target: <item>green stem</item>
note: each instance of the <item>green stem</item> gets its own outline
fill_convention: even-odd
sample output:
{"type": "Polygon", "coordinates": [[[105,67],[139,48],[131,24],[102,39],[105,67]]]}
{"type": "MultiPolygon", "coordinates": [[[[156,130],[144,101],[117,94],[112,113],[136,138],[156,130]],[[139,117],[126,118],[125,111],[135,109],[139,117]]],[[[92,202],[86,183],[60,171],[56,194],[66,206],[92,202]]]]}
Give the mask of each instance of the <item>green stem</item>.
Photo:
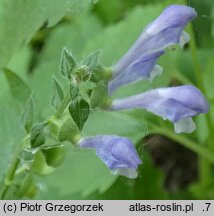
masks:
{"type": "Polygon", "coordinates": [[[60,106],[55,115],[55,119],[56,117],[57,119],[61,117],[61,116],[64,112],[65,110],[68,106],[70,99],[70,91],[68,90],[63,101],[62,102],[61,106],[60,106]]]}
{"type": "Polygon", "coordinates": [[[26,144],[29,138],[29,136],[26,136],[21,144],[15,154],[15,156],[8,170],[4,179],[2,191],[0,197],[3,200],[5,198],[6,194],[8,191],[13,182],[14,177],[16,173],[16,171],[20,163],[20,159],[19,156],[21,152],[26,144]]]}
{"type": "Polygon", "coordinates": [[[195,38],[192,25],[190,23],[189,27],[190,41],[190,49],[193,63],[194,69],[194,73],[197,85],[205,94],[205,91],[203,83],[203,79],[202,70],[197,54],[197,50],[195,38]]]}
{"type": "Polygon", "coordinates": [[[202,146],[198,145],[198,144],[182,135],[175,134],[174,132],[169,130],[165,128],[162,128],[155,126],[152,125],[151,128],[152,129],[151,133],[164,135],[165,136],[181,144],[196,153],[204,159],[205,159],[211,163],[214,164],[214,157],[212,153],[207,149],[202,146]]]}
{"type": "Polygon", "coordinates": [[[11,167],[10,167],[6,176],[3,185],[4,183],[3,187],[1,196],[0,197],[2,201],[5,198],[6,194],[8,191],[10,187],[10,186],[12,183],[16,170],[20,162],[20,159],[18,158],[14,158],[16,159],[12,162],[11,167]]]}
{"type": "MultiPolygon", "coordinates": [[[[206,90],[204,86],[203,77],[203,71],[199,60],[197,54],[197,48],[194,34],[192,25],[189,26],[189,31],[191,38],[190,43],[190,47],[192,59],[194,67],[194,72],[197,84],[197,85],[202,91],[206,96],[206,90]]],[[[210,179],[211,168],[212,168],[210,163],[203,158],[201,158],[200,165],[200,176],[202,183],[210,179]]],[[[213,151],[213,145],[212,141],[213,139],[213,135],[212,130],[213,132],[213,127],[211,115],[211,112],[208,112],[205,116],[206,119],[209,132],[208,138],[207,139],[205,143],[205,147],[206,145],[212,154],[213,151]]]]}
{"type": "MultiPolygon", "coordinates": [[[[203,71],[199,60],[197,54],[197,48],[195,39],[192,25],[190,25],[189,30],[190,35],[191,37],[190,44],[190,48],[193,64],[194,68],[194,72],[197,84],[197,85],[202,91],[205,95],[207,95],[206,92],[204,85],[203,78],[203,71]]],[[[211,114],[210,112],[206,114],[206,118],[209,129],[209,132],[212,132],[213,127],[212,123],[211,114]]]]}
{"type": "MultiPolygon", "coordinates": [[[[161,127],[154,124],[148,122],[148,125],[150,129],[149,134],[158,134],[163,135],[179,143],[189,149],[196,153],[204,159],[204,158],[211,163],[214,164],[214,156],[213,156],[212,152],[209,151],[209,149],[204,147],[205,146],[200,145],[197,143],[180,134],[177,134],[170,130],[165,127],[161,127]]],[[[141,124],[141,121],[131,116],[124,113],[123,114],[127,116],[126,117],[139,121],[139,124],[141,124]]]]}
{"type": "Polygon", "coordinates": [[[173,73],[173,76],[181,82],[183,83],[181,84],[192,84],[193,85],[192,81],[189,79],[184,75],[180,72],[179,71],[175,71],[177,72],[173,73]]]}

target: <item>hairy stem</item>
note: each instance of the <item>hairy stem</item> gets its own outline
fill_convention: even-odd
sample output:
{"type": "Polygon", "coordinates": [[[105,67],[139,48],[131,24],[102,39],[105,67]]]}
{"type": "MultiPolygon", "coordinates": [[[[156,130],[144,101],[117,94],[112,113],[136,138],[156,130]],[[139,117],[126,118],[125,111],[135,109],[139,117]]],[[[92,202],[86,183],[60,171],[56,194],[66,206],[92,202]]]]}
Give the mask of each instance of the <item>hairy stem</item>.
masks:
{"type": "Polygon", "coordinates": [[[65,110],[68,106],[70,99],[70,94],[69,89],[66,94],[64,99],[63,100],[61,105],[57,111],[55,115],[56,118],[60,118],[62,114],[63,114],[65,110]]]}

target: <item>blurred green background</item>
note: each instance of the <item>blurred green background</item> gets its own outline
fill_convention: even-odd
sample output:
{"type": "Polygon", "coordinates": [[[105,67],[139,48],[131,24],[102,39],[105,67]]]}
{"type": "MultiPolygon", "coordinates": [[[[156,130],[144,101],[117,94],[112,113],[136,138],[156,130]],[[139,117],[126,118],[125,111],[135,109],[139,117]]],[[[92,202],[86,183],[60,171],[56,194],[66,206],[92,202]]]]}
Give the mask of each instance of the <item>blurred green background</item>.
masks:
{"type": "MultiPolygon", "coordinates": [[[[0,179],[2,179],[14,155],[14,150],[24,137],[24,131],[20,125],[20,115],[28,97],[32,93],[35,98],[36,121],[44,119],[53,113],[50,103],[53,92],[51,80],[53,74],[59,78],[59,63],[62,47],[68,48],[78,60],[97,49],[102,48],[101,63],[107,66],[111,66],[125,53],[145,27],[150,22],[169,4],[185,4],[195,8],[199,15],[186,30],[191,34],[196,50],[188,45],[181,51],[176,45],[176,49],[168,49],[166,53],[159,61],[165,72],[152,83],[143,81],[120,89],[115,93],[114,97],[121,97],[138,93],[155,87],[188,84],[198,85],[195,70],[199,70],[203,79],[204,90],[211,105],[210,113],[213,113],[214,91],[214,5],[213,0],[104,0],[94,1],[88,0],[0,0],[0,179]],[[4,72],[6,67],[15,73],[4,72]]],[[[190,135],[174,135],[172,125],[159,118],[139,110],[133,110],[128,112],[114,113],[99,111],[93,113],[84,128],[84,135],[106,134],[115,134],[131,138],[135,143],[143,163],[139,168],[139,177],[135,180],[113,176],[103,163],[98,159],[93,151],[82,151],[74,149],[67,145],[67,152],[65,160],[52,174],[44,176],[32,175],[38,192],[33,199],[214,199],[214,174],[212,165],[201,154],[200,149],[208,150],[214,156],[214,148],[204,116],[197,117],[197,131],[190,135]],[[150,121],[163,130],[159,133],[151,130],[149,125],[150,121]],[[195,148],[186,145],[179,139],[187,139],[199,146],[195,148]],[[210,144],[207,148],[208,139],[210,144]]],[[[9,198],[21,198],[11,190],[9,198]]],[[[14,186],[19,187],[19,178],[14,186]]]]}

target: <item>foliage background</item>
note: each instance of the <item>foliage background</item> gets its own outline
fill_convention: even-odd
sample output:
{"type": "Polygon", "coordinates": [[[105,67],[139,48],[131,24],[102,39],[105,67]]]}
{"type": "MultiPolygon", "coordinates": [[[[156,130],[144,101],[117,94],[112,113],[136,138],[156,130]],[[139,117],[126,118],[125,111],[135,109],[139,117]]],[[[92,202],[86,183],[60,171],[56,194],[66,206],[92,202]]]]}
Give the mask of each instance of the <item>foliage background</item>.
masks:
{"type": "MultiPolygon", "coordinates": [[[[0,179],[2,179],[14,155],[14,150],[24,137],[24,131],[20,124],[20,114],[23,110],[27,99],[32,92],[35,99],[36,122],[53,113],[50,103],[53,92],[51,80],[53,74],[60,79],[58,69],[62,47],[66,47],[79,59],[97,49],[102,48],[101,63],[107,66],[113,65],[128,49],[146,25],[159,15],[163,8],[170,4],[186,4],[195,8],[199,15],[193,23],[193,41],[195,36],[197,50],[193,51],[189,45],[183,50],[177,49],[167,50],[167,54],[160,59],[161,64],[164,68],[164,73],[152,83],[143,81],[136,84],[121,88],[113,97],[121,97],[131,95],[159,86],[165,86],[192,83],[197,85],[197,78],[194,73],[200,64],[206,94],[211,105],[211,114],[213,113],[214,91],[213,85],[214,77],[214,57],[214,5],[212,0],[174,0],[102,0],[98,1],[86,0],[0,0],[0,133],[0,179]],[[4,68],[10,68],[16,75],[5,72],[4,68]],[[25,83],[20,81],[19,76],[25,83]]],[[[136,143],[136,147],[143,161],[143,165],[139,169],[139,178],[132,180],[121,177],[112,176],[107,168],[96,156],[93,151],[82,151],[74,149],[68,144],[65,160],[52,174],[45,176],[33,175],[38,191],[34,199],[214,199],[214,187],[213,168],[200,149],[208,149],[214,156],[214,147],[207,145],[208,129],[204,115],[197,117],[197,130],[193,134],[182,136],[173,135],[172,125],[154,116],[139,110],[134,110],[129,112],[113,113],[98,111],[93,113],[84,128],[84,135],[106,134],[116,134],[129,137],[136,143]],[[193,148],[181,140],[184,138],[196,143],[199,147],[193,148]],[[149,122],[164,130],[155,132],[150,130],[149,122]]],[[[20,198],[15,195],[11,192],[11,198],[20,198]]],[[[188,27],[187,32],[191,32],[192,28],[188,27]]]]}

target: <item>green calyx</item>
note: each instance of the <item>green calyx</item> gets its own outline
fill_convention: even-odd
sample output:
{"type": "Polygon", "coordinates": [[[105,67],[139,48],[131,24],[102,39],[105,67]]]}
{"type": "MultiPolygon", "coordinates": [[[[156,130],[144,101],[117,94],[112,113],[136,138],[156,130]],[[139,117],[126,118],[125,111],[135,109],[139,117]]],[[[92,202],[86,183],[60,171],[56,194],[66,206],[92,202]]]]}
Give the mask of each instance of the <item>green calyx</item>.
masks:
{"type": "Polygon", "coordinates": [[[103,67],[102,73],[103,79],[107,80],[108,82],[113,76],[113,72],[111,67],[105,67],[104,69],[103,67]]]}
{"type": "Polygon", "coordinates": [[[97,67],[95,71],[94,70],[93,78],[96,83],[102,81],[108,82],[113,76],[113,72],[111,67],[104,67],[100,65],[98,66],[97,67]]]}
{"type": "Polygon", "coordinates": [[[53,135],[54,133],[56,138],[59,142],[68,141],[72,143],[72,144],[76,145],[81,138],[82,136],[80,131],[76,124],[70,116],[66,115],[62,120],[60,119],[52,118],[49,122],[50,130],[51,128],[53,135]]]}
{"type": "Polygon", "coordinates": [[[108,95],[108,83],[105,81],[101,81],[99,82],[98,82],[96,87],[92,92],[90,100],[90,104],[92,109],[94,109],[98,107],[104,109],[108,109],[110,106],[112,102],[112,100],[108,95]]]}

